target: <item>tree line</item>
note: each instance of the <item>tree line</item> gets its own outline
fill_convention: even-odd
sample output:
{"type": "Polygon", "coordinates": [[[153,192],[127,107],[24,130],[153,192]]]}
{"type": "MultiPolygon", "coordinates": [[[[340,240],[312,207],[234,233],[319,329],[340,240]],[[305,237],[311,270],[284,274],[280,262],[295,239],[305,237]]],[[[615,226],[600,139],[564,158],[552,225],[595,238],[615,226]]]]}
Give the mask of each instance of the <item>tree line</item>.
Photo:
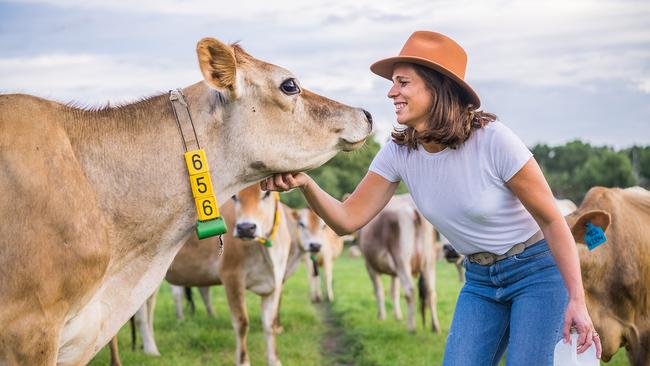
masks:
{"type": "MultiPolygon", "coordinates": [[[[606,146],[593,146],[578,139],[559,146],[550,146],[546,144],[536,144],[531,150],[542,169],[554,195],[558,198],[570,199],[579,205],[589,188],[594,186],[617,187],[623,188],[637,185],[650,189],[650,146],[635,146],[619,150],[606,146]]],[[[309,173],[323,189],[340,200],[346,193],[351,193],[365,175],[370,164],[381,147],[374,138],[369,138],[364,147],[357,151],[339,154],[327,163],[309,173]]],[[[282,200],[292,207],[305,207],[306,203],[298,189],[283,195],[282,200]]],[[[398,193],[407,192],[406,188],[401,183],[398,193]]]]}

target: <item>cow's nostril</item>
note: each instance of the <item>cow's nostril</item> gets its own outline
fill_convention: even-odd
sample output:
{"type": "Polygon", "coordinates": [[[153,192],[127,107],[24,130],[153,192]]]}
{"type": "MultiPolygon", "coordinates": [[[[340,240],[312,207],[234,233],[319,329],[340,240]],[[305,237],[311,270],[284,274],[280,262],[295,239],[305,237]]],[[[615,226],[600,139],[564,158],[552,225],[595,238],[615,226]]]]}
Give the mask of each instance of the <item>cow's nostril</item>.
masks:
{"type": "Polygon", "coordinates": [[[321,244],[317,243],[310,243],[309,246],[309,251],[312,252],[318,252],[320,250],[321,246],[321,244]]]}
{"type": "Polygon", "coordinates": [[[238,236],[243,237],[253,237],[255,234],[256,229],[256,225],[255,223],[243,222],[245,223],[240,223],[236,225],[236,228],[238,236]]]}
{"type": "Polygon", "coordinates": [[[364,114],[366,117],[370,125],[372,126],[373,122],[372,115],[367,110],[363,109],[362,109],[364,114]]]}

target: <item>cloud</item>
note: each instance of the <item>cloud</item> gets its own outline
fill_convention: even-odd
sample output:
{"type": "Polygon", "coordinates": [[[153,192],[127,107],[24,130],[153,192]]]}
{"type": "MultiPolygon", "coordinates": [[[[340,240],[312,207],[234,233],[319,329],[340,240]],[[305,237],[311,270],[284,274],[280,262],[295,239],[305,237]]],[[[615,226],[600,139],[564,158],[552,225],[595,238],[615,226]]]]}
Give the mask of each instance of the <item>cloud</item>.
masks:
{"type": "Polygon", "coordinates": [[[96,103],[109,100],[119,103],[154,93],[167,90],[171,87],[188,85],[188,80],[200,81],[200,74],[198,70],[187,70],[164,64],[140,64],[127,60],[103,55],[81,54],[49,54],[35,57],[0,58],[0,79],[2,83],[3,92],[21,92],[34,93],[44,97],[53,97],[61,101],[73,99],[82,103],[96,103]]]}
{"type": "MultiPolygon", "coordinates": [[[[0,11],[0,26],[7,31],[0,33],[0,87],[4,90],[20,90],[40,95],[102,103],[107,99],[122,101],[189,84],[200,79],[193,49],[196,41],[204,36],[215,36],[227,42],[241,40],[242,46],[254,56],[289,69],[297,75],[303,86],[325,96],[368,109],[373,113],[381,136],[386,136],[394,119],[394,112],[386,96],[388,82],[370,73],[368,67],[373,61],[397,54],[406,38],[416,29],[435,30],[449,35],[465,47],[469,54],[468,81],[479,93],[489,109],[512,120],[527,120],[525,136],[536,136],[535,128],[541,124],[565,124],[583,120],[586,125],[599,116],[615,116],[620,126],[628,126],[627,131],[637,130],[638,111],[650,88],[650,2],[643,0],[577,0],[569,2],[554,0],[539,2],[516,0],[471,1],[467,0],[421,1],[409,0],[398,3],[382,0],[361,0],[354,2],[317,0],[300,3],[282,0],[269,3],[243,1],[228,3],[211,0],[132,0],[128,1],[62,0],[22,0],[2,7],[19,10],[12,12],[0,11]],[[531,94],[546,97],[544,107],[550,117],[530,116],[529,110],[539,105],[527,103],[531,94]],[[615,106],[605,101],[614,97],[607,91],[615,84],[620,98],[615,106]],[[566,102],[581,105],[570,117],[564,115],[566,102]],[[594,109],[588,118],[579,111],[594,109]],[[112,26],[119,17],[121,27],[112,26]]],[[[598,130],[604,136],[611,135],[609,125],[598,130]]],[[[575,138],[574,130],[565,132],[575,138]]]]}

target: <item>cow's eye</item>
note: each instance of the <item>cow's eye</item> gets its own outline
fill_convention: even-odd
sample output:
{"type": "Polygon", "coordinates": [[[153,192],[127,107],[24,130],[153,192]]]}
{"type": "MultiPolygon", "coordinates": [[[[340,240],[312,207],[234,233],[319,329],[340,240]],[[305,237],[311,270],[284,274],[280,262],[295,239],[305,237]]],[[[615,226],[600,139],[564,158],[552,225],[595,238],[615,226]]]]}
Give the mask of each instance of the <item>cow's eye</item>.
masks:
{"type": "Polygon", "coordinates": [[[295,79],[291,78],[286,80],[282,82],[280,88],[285,94],[290,95],[298,94],[301,91],[298,85],[295,80],[295,79]]]}
{"type": "Polygon", "coordinates": [[[307,226],[302,222],[298,222],[298,226],[302,228],[304,228],[307,226]]]}
{"type": "Polygon", "coordinates": [[[232,197],[231,197],[233,201],[237,202],[238,200],[236,195],[232,195],[232,197]]]}
{"type": "Polygon", "coordinates": [[[271,191],[266,191],[263,195],[263,199],[264,199],[268,198],[271,194],[271,191]]]}

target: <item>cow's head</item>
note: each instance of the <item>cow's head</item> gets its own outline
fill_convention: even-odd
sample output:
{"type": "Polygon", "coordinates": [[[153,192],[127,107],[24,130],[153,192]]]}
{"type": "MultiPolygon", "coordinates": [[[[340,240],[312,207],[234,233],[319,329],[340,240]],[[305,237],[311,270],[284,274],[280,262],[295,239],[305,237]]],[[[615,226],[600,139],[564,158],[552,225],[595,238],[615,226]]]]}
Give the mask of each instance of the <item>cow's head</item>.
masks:
{"type": "Polygon", "coordinates": [[[324,246],[327,245],[327,240],[326,233],[327,227],[324,221],[309,208],[307,208],[296,211],[296,219],[300,234],[300,239],[304,250],[314,254],[319,253],[324,246]]]}
{"type": "Polygon", "coordinates": [[[235,216],[233,232],[233,236],[245,240],[250,240],[260,238],[267,238],[272,230],[276,210],[278,205],[277,198],[278,192],[262,191],[259,184],[254,184],[244,189],[232,197],[234,205],[235,216]]]}
{"type": "Polygon", "coordinates": [[[444,244],[443,247],[443,252],[445,260],[450,263],[456,263],[461,257],[461,255],[449,244],[444,244]]]}
{"type": "Polygon", "coordinates": [[[258,181],[274,173],[308,170],[320,166],[341,150],[348,151],[361,147],[371,130],[371,118],[368,112],[359,108],[353,108],[321,96],[304,88],[298,78],[288,70],[254,58],[237,45],[228,45],[212,38],[204,38],[197,45],[198,60],[205,82],[212,90],[216,107],[211,107],[211,112],[221,125],[215,126],[228,142],[229,154],[244,163],[244,169],[235,173],[248,182],[258,181]]]}

